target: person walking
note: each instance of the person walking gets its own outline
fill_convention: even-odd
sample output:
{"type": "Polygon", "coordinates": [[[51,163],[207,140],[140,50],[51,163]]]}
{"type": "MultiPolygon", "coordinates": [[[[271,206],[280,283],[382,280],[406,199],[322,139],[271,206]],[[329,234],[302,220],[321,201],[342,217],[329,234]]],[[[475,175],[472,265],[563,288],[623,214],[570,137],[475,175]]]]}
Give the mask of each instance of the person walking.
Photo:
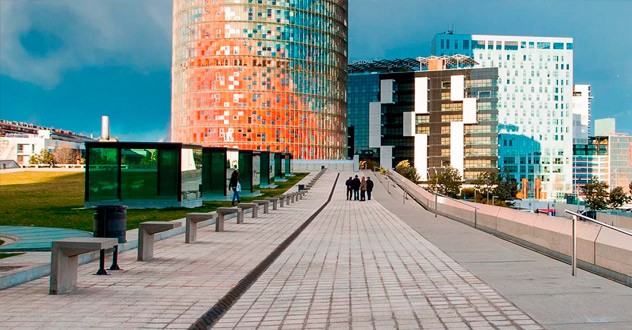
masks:
{"type": "Polygon", "coordinates": [[[364,201],[366,200],[366,196],[367,184],[365,177],[363,176],[360,183],[360,201],[364,201]]]}
{"type": "Polygon", "coordinates": [[[233,193],[231,205],[235,206],[235,200],[237,200],[237,203],[240,203],[239,190],[240,192],[241,188],[239,181],[239,174],[237,170],[234,170],[230,177],[229,186],[233,193]]]}
{"type": "Polygon", "coordinates": [[[370,200],[371,200],[371,194],[374,186],[374,182],[369,178],[371,177],[367,177],[366,185],[366,189],[367,199],[370,200]]]}
{"type": "Polygon", "coordinates": [[[356,174],[355,177],[352,181],[352,187],[354,195],[354,200],[359,200],[359,193],[361,181],[356,174]]]}

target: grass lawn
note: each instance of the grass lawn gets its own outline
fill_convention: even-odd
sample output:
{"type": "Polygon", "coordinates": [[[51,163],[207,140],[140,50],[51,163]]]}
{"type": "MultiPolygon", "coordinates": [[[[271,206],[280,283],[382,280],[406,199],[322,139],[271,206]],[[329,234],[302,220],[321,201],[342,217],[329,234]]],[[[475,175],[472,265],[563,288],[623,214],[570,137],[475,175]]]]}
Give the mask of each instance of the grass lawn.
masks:
{"type": "MultiPolygon", "coordinates": [[[[83,172],[66,172],[62,171],[48,172],[28,172],[2,173],[0,179],[0,200],[2,204],[0,211],[0,225],[50,227],[78,229],[92,232],[94,209],[84,209],[84,180],[85,176],[83,172]]],[[[127,210],[127,230],[137,228],[140,222],[149,221],[168,221],[185,217],[186,213],[193,212],[210,212],[221,206],[230,206],[230,202],[204,202],[203,206],[195,209],[185,208],[127,210]]],[[[273,189],[260,189],[264,196],[253,198],[242,198],[243,202],[280,195],[303,178],[307,173],[295,173],[294,177],[288,177],[288,182],[277,182],[278,187],[273,189]]]]}

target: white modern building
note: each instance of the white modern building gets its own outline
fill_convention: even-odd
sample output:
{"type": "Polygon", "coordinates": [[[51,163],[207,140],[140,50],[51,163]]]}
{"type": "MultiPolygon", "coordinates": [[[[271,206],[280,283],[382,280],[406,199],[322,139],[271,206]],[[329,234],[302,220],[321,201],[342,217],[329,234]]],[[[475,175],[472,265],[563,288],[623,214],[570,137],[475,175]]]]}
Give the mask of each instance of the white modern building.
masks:
{"type": "MultiPolygon", "coordinates": [[[[560,37],[504,36],[488,35],[456,34],[449,32],[436,35],[432,43],[432,55],[449,55],[462,54],[470,56],[478,63],[478,67],[498,67],[498,118],[499,140],[499,167],[507,171],[519,182],[524,178],[528,179],[530,187],[534,187],[534,180],[539,177],[542,181],[543,199],[560,200],[572,192],[573,112],[572,108],[573,94],[573,38],[560,37]]],[[[531,189],[530,196],[534,195],[531,189]]]]}
{"type": "Polygon", "coordinates": [[[31,157],[39,154],[42,150],[46,150],[52,153],[55,149],[62,148],[66,148],[74,150],[78,150],[83,154],[85,147],[83,141],[72,141],[57,139],[50,130],[38,130],[38,134],[24,133],[11,133],[4,136],[0,137],[0,160],[12,160],[16,162],[21,166],[28,165],[31,157]]]}
{"type": "Polygon", "coordinates": [[[591,101],[592,98],[591,93],[591,85],[582,85],[578,84],[574,86],[572,107],[573,113],[573,144],[587,144],[590,131],[591,101]]]}

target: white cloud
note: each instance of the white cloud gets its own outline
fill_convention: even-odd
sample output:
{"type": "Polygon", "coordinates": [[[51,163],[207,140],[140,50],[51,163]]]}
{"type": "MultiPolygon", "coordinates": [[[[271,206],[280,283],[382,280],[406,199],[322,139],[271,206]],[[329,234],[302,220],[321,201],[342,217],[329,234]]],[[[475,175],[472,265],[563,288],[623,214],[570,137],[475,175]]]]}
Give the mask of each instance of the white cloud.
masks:
{"type": "Polygon", "coordinates": [[[0,74],[19,80],[50,88],[58,84],[65,72],[88,66],[117,65],[130,66],[140,71],[169,67],[171,52],[171,0],[101,0],[57,0],[55,1],[0,1],[0,74]],[[58,41],[59,47],[55,49],[43,49],[43,55],[35,54],[25,47],[20,40],[31,31],[50,36],[58,41]]]}

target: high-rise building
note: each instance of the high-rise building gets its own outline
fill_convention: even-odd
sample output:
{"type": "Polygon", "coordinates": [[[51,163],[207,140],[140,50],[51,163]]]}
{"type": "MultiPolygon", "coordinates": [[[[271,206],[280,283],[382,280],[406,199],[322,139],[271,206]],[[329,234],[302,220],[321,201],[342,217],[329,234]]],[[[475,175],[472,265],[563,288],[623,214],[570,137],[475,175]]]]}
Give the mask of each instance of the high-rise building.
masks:
{"type": "Polygon", "coordinates": [[[501,170],[507,170],[519,183],[526,177],[530,187],[534,187],[535,179],[541,179],[542,191],[542,199],[562,200],[572,189],[572,157],[573,141],[572,137],[573,119],[572,109],[573,93],[573,39],[557,37],[504,36],[488,35],[456,34],[449,32],[436,35],[432,42],[432,55],[449,55],[462,54],[470,56],[479,63],[476,67],[498,67],[498,117],[499,139],[499,163],[501,170]]]}
{"type": "Polygon", "coordinates": [[[573,144],[587,144],[590,132],[591,101],[592,98],[590,85],[582,85],[578,84],[574,86],[572,107],[573,111],[573,144]]]}
{"type": "Polygon", "coordinates": [[[276,0],[272,1],[232,0],[201,1],[197,0],[173,0],[172,108],[171,121],[171,140],[185,143],[277,152],[291,152],[296,159],[343,159],[346,155],[347,129],[346,106],[347,66],[347,20],[348,0],[276,0]]]}
{"type": "Polygon", "coordinates": [[[480,172],[497,171],[498,150],[496,97],[497,89],[497,68],[471,68],[475,61],[465,56],[437,57],[350,63],[349,108],[349,120],[356,125],[356,147],[361,157],[363,150],[367,154],[379,155],[380,166],[388,168],[403,160],[410,161],[423,180],[449,166],[456,168],[467,183],[472,183],[480,172]]]}

